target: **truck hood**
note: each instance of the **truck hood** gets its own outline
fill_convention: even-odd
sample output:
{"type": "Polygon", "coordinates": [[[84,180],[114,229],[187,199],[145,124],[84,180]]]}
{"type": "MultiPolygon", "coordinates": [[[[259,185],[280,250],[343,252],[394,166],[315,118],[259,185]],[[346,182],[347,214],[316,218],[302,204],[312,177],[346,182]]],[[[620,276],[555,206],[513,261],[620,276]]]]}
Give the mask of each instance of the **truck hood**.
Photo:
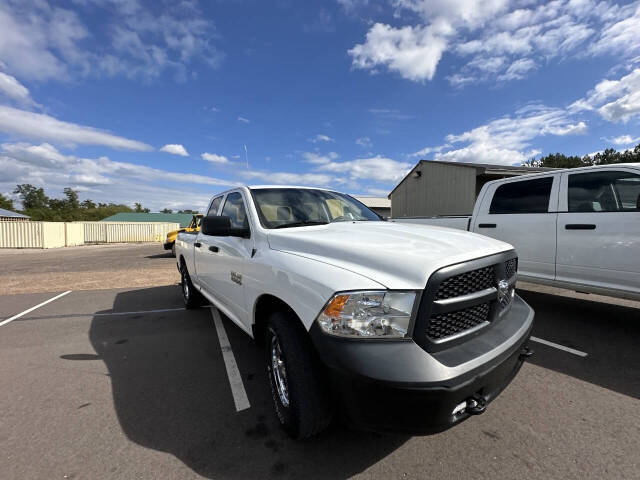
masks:
{"type": "Polygon", "coordinates": [[[321,226],[299,227],[269,231],[268,238],[270,248],[330,264],[362,275],[391,289],[423,289],[430,274],[443,267],[513,249],[511,245],[491,238],[460,230],[432,226],[377,221],[373,222],[339,222],[321,226]]]}

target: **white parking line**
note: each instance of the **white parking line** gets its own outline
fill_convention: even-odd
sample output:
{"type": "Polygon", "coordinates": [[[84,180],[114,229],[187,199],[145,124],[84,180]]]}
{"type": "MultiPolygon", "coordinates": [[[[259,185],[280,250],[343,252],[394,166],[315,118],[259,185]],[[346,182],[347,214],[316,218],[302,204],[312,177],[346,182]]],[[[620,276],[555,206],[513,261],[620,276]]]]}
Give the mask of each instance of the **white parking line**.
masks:
{"type": "Polygon", "coordinates": [[[234,355],[219,313],[215,307],[211,307],[211,311],[218,337],[231,389],[236,409],[238,411],[250,408],[250,405],[234,355]]]}
{"type": "Polygon", "coordinates": [[[100,313],[88,314],[86,315],[101,316],[125,315],[143,314],[158,313],[180,311],[187,310],[183,307],[180,308],[175,308],[161,309],[141,311],[116,312],[108,312],[100,313]]]}
{"type": "Polygon", "coordinates": [[[588,354],[584,352],[552,342],[536,337],[532,336],[529,338],[533,341],[555,348],[559,349],[578,356],[587,358],[588,354]]]}
{"type": "Polygon", "coordinates": [[[0,323],[0,327],[7,324],[33,311],[45,305],[72,292],[70,291],[66,291],[62,293],[41,303],[26,310],[5,320],[0,323]]]}

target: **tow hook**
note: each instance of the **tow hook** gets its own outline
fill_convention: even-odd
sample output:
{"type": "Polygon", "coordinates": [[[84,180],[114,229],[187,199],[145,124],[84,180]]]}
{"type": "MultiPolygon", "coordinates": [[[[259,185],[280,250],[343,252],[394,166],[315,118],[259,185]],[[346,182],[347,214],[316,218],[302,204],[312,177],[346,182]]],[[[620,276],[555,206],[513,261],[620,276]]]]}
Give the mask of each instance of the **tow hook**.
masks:
{"type": "Polygon", "coordinates": [[[520,359],[523,360],[524,360],[532,356],[535,352],[528,346],[524,346],[520,354],[520,359]]]}
{"type": "Polygon", "coordinates": [[[478,395],[474,395],[466,401],[466,405],[465,412],[471,415],[480,415],[486,411],[486,399],[478,395]]]}

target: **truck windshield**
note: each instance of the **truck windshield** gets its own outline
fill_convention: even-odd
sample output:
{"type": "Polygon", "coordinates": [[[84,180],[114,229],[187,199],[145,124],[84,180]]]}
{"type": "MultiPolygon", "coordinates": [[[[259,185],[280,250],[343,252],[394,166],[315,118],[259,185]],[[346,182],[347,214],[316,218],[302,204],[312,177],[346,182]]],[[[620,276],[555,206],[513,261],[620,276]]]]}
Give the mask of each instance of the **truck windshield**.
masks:
{"type": "Polygon", "coordinates": [[[270,188],[250,190],[262,225],[268,229],[315,225],[321,225],[333,222],[348,221],[381,221],[380,217],[361,203],[350,196],[335,192],[322,190],[310,189],[282,188],[270,188]]]}

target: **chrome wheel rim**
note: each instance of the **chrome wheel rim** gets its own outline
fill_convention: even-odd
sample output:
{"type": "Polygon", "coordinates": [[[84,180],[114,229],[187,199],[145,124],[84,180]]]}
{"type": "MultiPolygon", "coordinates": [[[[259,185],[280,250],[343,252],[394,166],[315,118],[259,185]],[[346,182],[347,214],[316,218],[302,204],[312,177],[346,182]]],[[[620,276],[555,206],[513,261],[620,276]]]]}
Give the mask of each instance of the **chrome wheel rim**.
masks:
{"type": "Polygon", "coordinates": [[[188,281],[186,273],[182,270],[182,285],[183,295],[186,301],[189,299],[189,288],[188,281]]]}
{"type": "Polygon", "coordinates": [[[271,367],[277,392],[280,400],[283,406],[288,407],[289,405],[288,387],[286,369],[282,351],[277,337],[274,333],[271,339],[271,367]]]}

